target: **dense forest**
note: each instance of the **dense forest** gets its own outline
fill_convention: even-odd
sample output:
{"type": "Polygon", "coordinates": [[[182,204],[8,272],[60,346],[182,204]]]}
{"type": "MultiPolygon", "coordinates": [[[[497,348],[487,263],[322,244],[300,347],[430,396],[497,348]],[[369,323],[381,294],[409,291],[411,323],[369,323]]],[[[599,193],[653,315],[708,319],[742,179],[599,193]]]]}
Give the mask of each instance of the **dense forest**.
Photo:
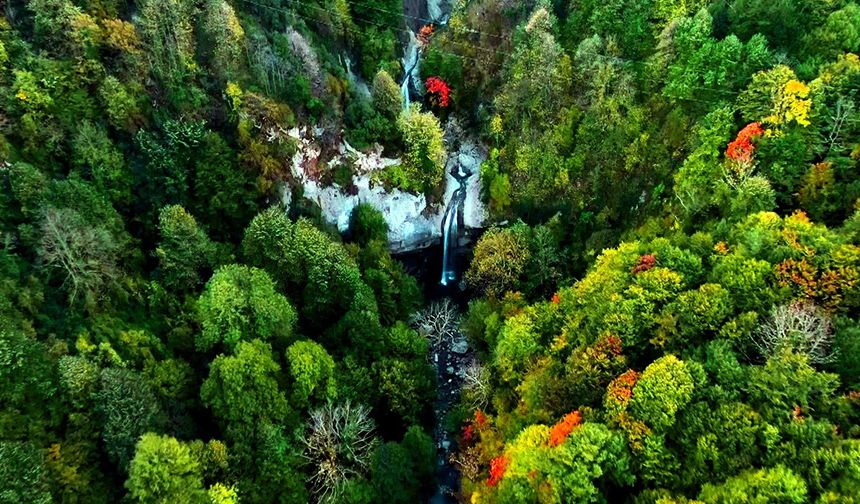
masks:
{"type": "MultiPolygon", "coordinates": [[[[0,38],[0,503],[603,503],[860,503],[860,4],[840,0],[2,0],[0,38]],[[427,215],[469,198],[464,189],[452,193],[460,136],[480,143],[479,203],[487,215],[474,243],[451,238],[465,264],[445,289],[422,262],[393,252],[389,206],[367,201],[350,208],[349,221],[333,222],[329,199],[304,197],[308,186],[354,197],[368,183],[406,203],[425,202],[427,215]],[[437,361],[462,340],[462,370],[437,361]]],[[[457,204],[444,222],[456,231],[457,204]]]]}

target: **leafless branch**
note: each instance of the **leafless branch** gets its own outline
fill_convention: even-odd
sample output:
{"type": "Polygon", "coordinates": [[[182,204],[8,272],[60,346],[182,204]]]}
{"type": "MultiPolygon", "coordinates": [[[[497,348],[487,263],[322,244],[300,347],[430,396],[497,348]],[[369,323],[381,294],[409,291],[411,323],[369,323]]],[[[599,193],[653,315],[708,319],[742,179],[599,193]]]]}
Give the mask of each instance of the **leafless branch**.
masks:
{"type": "Polygon", "coordinates": [[[806,301],[798,301],[793,303],[774,307],[768,320],[752,335],[752,342],[761,355],[766,358],[781,351],[788,349],[807,355],[811,364],[824,364],[833,362],[837,354],[832,347],[832,328],[828,315],[813,303],[806,301]]]}
{"type": "Polygon", "coordinates": [[[424,336],[428,338],[434,347],[444,342],[450,342],[457,332],[459,324],[459,313],[456,307],[448,297],[442,300],[434,302],[423,311],[416,315],[413,324],[424,336]]]}
{"type": "Polygon", "coordinates": [[[47,266],[60,270],[64,279],[64,287],[68,290],[70,302],[74,302],[82,296],[91,302],[99,299],[119,275],[115,255],[115,245],[106,229],[87,225],[75,211],[68,209],[60,209],[48,208],[45,213],[41,228],[40,256],[47,266]]]}
{"type": "Polygon", "coordinates": [[[482,466],[479,445],[473,445],[465,448],[457,453],[452,453],[449,458],[449,462],[456,466],[462,475],[471,480],[477,479],[482,470],[482,466]]]}
{"type": "Polygon", "coordinates": [[[490,375],[488,370],[480,364],[477,360],[473,360],[464,370],[464,379],[463,388],[469,402],[470,409],[484,409],[489,399],[491,391],[490,386],[490,375]]]}
{"type": "Polygon", "coordinates": [[[347,401],[337,405],[330,403],[312,412],[302,441],[305,446],[303,455],[312,471],[309,481],[318,502],[338,502],[340,490],[344,481],[354,476],[364,474],[369,470],[370,459],[376,442],[374,434],[374,423],[370,415],[370,409],[363,405],[355,405],[347,401]]]}

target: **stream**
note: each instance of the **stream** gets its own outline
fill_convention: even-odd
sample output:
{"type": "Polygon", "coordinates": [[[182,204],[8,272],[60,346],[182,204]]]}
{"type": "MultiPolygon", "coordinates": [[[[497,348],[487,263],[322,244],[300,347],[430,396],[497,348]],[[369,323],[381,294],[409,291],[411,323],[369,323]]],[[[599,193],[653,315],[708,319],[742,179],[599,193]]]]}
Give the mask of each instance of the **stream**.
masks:
{"type": "Polygon", "coordinates": [[[429,500],[430,504],[458,503],[460,473],[450,461],[450,456],[457,451],[456,441],[446,431],[443,421],[451,409],[460,399],[466,368],[475,357],[469,348],[465,336],[458,330],[453,337],[443,341],[431,349],[437,381],[437,398],[434,406],[435,420],[433,438],[437,448],[437,463],[436,470],[437,490],[429,500]]]}
{"type": "MultiPolygon", "coordinates": [[[[429,500],[430,504],[456,503],[459,490],[459,473],[450,461],[451,455],[457,451],[456,443],[445,430],[444,421],[451,408],[459,401],[466,367],[474,358],[469,349],[465,336],[460,332],[459,327],[452,337],[442,339],[431,346],[431,361],[435,370],[437,389],[437,398],[434,407],[434,419],[433,438],[437,448],[437,460],[436,471],[437,489],[429,500]]],[[[445,166],[458,185],[448,201],[441,225],[442,243],[441,271],[439,283],[432,290],[445,297],[434,302],[451,306],[455,311],[459,308],[448,296],[462,297],[458,284],[458,271],[457,250],[459,246],[459,236],[463,221],[463,208],[468,192],[468,182],[472,172],[465,168],[457,155],[456,166],[445,166]]],[[[404,12],[408,27],[408,39],[402,60],[404,75],[400,86],[404,112],[410,110],[412,92],[424,94],[420,72],[421,43],[415,33],[424,25],[432,24],[438,27],[446,24],[451,7],[450,0],[404,0],[404,12]]],[[[456,137],[455,141],[459,148],[460,139],[456,137]]]]}

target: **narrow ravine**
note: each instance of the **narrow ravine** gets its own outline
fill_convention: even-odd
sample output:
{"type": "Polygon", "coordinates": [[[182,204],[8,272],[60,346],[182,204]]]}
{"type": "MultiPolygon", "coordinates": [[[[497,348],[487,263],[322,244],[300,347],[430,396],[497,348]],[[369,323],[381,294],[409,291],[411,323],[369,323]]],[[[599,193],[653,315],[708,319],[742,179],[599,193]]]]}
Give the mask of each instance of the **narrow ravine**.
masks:
{"type": "Polygon", "coordinates": [[[419,324],[431,340],[430,357],[435,371],[437,383],[437,398],[434,407],[435,424],[433,430],[433,437],[437,450],[437,458],[436,471],[437,487],[429,502],[433,504],[456,503],[459,492],[459,473],[451,461],[451,457],[457,450],[456,440],[447,432],[444,422],[451,409],[459,402],[464,381],[466,367],[475,359],[466,339],[459,328],[460,308],[451,298],[446,297],[432,301],[419,318],[419,324]]]}
{"type": "MultiPolygon", "coordinates": [[[[433,438],[437,448],[436,491],[428,501],[432,504],[456,503],[459,492],[459,473],[450,459],[456,451],[456,442],[446,431],[445,421],[450,411],[459,402],[467,365],[475,358],[470,351],[465,337],[459,329],[459,307],[448,296],[430,304],[424,312],[425,333],[431,338],[430,358],[435,370],[437,386],[437,398],[434,407],[434,419],[433,438]]],[[[476,172],[476,152],[461,153],[461,135],[445,138],[450,148],[456,146],[446,165],[447,172],[458,184],[449,197],[441,224],[442,246],[441,287],[453,294],[458,293],[458,274],[456,257],[464,214],[464,203],[469,193],[469,180],[476,172]]],[[[421,42],[415,34],[424,25],[442,26],[447,23],[451,5],[448,0],[404,0],[404,11],[409,32],[402,60],[404,72],[401,87],[403,111],[410,111],[412,92],[420,96],[423,92],[420,69],[421,42]]]]}

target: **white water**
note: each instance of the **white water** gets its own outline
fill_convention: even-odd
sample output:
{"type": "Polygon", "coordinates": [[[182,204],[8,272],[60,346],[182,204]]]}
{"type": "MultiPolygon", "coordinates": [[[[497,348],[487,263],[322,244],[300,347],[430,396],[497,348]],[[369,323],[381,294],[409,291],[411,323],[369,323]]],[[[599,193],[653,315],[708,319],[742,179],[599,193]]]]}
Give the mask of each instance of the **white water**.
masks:
{"type": "Polygon", "coordinates": [[[359,76],[355,74],[351,60],[348,55],[341,56],[341,62],[345,67],[347,75],[347,80],[352,88],[354,88],[361,97],[369,100],[371,97],[371,92],[366,82],[359,76]]]}
{"type": "MultiPolygon", "coordinates": [[[[449,204],[445,214],[442,227],[443,239],[443,264],[440,284],[447,285],[449,281],[456,281],[456,273],[451,262],[451,244],[452,240],[457,240],[458,232],[458,213],[456,205],[449,204]]],[[[458,188],[452,200],[452,204],[459,195],[462,190],[458,188]]]]}
{"type": "Polygon", "coordinates": [[[404,70],[404,77],[401,86],[401,92],[404,111],[408,111],[410,106],[410,98],[411,86],[415,86],[420,79],[419,62],[419,43],[414,33],[410,31],[409,36],[410,38],[406,48],[402,62],[404,70]]]}
{"type": "Polygon", "coordinates": [[[452,195],[446,210],[442,224],[443,246],[443,259],[441,279],[440,283],[447,286],[449,282],[456,281],[457,274],[453,259],[453,248],[458,247],[459,231],[459,214],[467,193],[466,190],[467,179],[469,174],[462,171],[462,167],[458,167],[458,173],[456,177],[459,186],[452,195]]]}
{"type": "Polygon", "coordinates": [[[443,3],[445,8],[444,11],[450,11],[450,3],[445,0],[427,0],[427,4],[428,16],[433,23],[437,25],[442,25],[447,23],[450,12],[443,12],[443,3]]]}

